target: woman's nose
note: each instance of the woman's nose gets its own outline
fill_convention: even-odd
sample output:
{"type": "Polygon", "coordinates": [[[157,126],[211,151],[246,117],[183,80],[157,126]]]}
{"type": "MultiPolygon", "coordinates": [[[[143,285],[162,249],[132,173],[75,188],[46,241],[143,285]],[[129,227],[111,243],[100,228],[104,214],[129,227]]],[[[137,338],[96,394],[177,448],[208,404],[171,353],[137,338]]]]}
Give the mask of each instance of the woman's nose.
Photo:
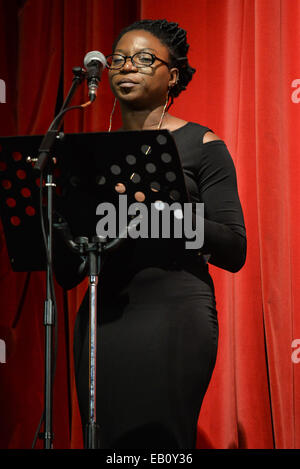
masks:
{"type": "Polygon", "coordinates": [[[122,68],[127,71],[132,69],[136,70],[137,67],[132,63],[132,61],[131,57],[128,57],[125,59],[125,63],[122,68]]]}

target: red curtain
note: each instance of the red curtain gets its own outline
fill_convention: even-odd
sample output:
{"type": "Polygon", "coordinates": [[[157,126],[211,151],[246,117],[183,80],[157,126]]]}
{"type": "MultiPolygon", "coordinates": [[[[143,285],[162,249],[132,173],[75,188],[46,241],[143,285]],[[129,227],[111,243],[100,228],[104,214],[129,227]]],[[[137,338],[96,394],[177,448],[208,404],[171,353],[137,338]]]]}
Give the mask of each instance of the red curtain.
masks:
{"type": "MultiPolygon", "coordinates": [[[[300,304],[298,285],[300,256],[297,209],[300,205],[299,181],[300,171],[298,130],[300,126],[300,75],[298,58],[300,53],[300,3],[292,0],[174,0],[170,3],[156,0],[115,0],[111,2],[100,0],[26,0],[0,1],[0,78],[6,82],[6,103],[0,103],[0,135],[43,134],[48,128],[60,99],[58,83],[63,83],[64,97],[70,86],[73,66],[81,64],[87,50],[97,49],[108,55],[113,40],[120,28],[139,18],[164,18],[177,22],[188,31],[191,64],[198,70],[187,90],[174,102],[173,114],[208,126],[226,141],[236,166],[240,196],[244,211],[248,238],[248,254],[246,264],[239,273],[233,274],[210,267],[215,283],[220,326],[220,337],[217,364],[199,418],[197,448],[300,448],[300,365],[292,345],[300,336],[300,321],[297,314],[300,304]]],[[[14,273],[10,266],[3,233],[1,229],[0,248],[0,337],[6,344],[6,363],[0,363],[1,394],[0,405],[0,448],[29,448],[43,408],[43,307],[45,283],[44,273],[14,273]]],[[[54,398],[54,448],[82,448],[82,436],[74,380],[72,341],[75,314],[86,287],[84,283],[67,294],[68,315],[64,307],[65,299],[60,287],[56,286],[58,302],[58,356],[54,398]]],[[[74,111],[65,119],[65,131],[106,131],[113,102],[105,72],[98,97],[93,106],[84,112],[74,111]]],[[[76,94],[75,103],[86,100],[86,84],[76,94]]],[[[117,111],[113,127],[120,123],[117,111]]]]}

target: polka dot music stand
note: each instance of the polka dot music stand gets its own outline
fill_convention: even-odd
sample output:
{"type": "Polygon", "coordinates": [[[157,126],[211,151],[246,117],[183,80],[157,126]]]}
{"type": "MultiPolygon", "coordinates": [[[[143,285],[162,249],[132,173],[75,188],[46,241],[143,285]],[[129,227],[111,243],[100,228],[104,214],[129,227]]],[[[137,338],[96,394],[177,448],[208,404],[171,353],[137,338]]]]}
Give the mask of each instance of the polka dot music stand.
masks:
{"type": "Polygon", "coordinates": [[[0,138],[0,201],[1,217],[6,240],[7,248],[9,257],[13,271],[20,272],[45,270],[46,266],[44,249],[39,212],[39,196],[40,178],[38,173],[34,172],[31,166],[27,161],[27,157],[33,157],[37,155],[37,151],[42,140],[41,136],[10,137],[0,138]]]}
{"type": "Polygon", "coordinates": [[[106,133],[66,134],[62,142],[58,146],[55,154],[58,158],[61,177],[60,181],[62,185],[64,197],[60,198],[56,206],[67,219],[70,225],[72,233],[76,236],[85,236],[90,238],[96,234],[95,230],[100,218],[96,208],[103,202],[111,203],[116,209],[117,218],[119,221],[120,196],[126,196],[126,202],[128,207],[132,204],[141,203],[149,209],[154,205],[158,210],[162,208],[163,203],[171,205],[189,202],[181,163],[173,137],[167,130],[153,131],[138,131],[106,133]]]}
{"type": "MultiPolygon", "coordinates": [[[[126,209],[133,204],[139,203],[151,213],[151,207],[160,212],[174,203],[181,206],[189,200],[180,159],[173,137],[166,129],[157,131],[139,131],[104,133],[66,134],[54,145],[53,154],[57,160],[56,195],[54,203],[58,215],[55,226],[71,249],[84,257],[87,267],[82,269],[89,277],[90,312],[89,398],[89,421],[86,428],[85,447],[89,449],[98,448],[99,436],[99,427],[96,421],[96,364],[97,298],[97,286],[101,263],[100,259],[102,252],[117,248],[124,238],[124,227],[119,227],[116,237],[97,232],[99,217],[99,204],[108,203],[115,207],[118,220],[125,217],[121,213],[120,198],[126,195],[126,209]]],[[[32,159],[36,158],[42,137],[9,137],[0,139],[1,214],[12,268],[19,271],[40,270],[45,268],[45,262],[39,215],[39,179],[33,168],[28,163],[28,157],[32,159]]],[[[141,222],[141,216],[131,215],[126,211],[125,232],[129,236],[136,227],[136,222],[141,222]]]]}

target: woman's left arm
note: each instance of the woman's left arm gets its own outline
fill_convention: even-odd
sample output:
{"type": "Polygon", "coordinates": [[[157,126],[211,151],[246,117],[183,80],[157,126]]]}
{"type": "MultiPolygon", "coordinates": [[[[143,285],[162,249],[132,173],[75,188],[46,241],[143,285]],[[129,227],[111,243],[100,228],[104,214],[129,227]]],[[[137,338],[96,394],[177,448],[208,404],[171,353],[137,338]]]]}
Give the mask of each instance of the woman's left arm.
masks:
{"type": "Polygon", "coordinates": [[[204,254],[210,254],[209,262],[219,267],[232,272],[236,272],[240,270],[245,263],[247,247],[246,232],[243,214],[238,192],[236,172],[232,158],[224,142],[213,134],[209,133],[204,136],[202,148],[201,165],[198,175],[198,185],[202,200],[204,204],[204,244],[201,250],[204,254]]]}

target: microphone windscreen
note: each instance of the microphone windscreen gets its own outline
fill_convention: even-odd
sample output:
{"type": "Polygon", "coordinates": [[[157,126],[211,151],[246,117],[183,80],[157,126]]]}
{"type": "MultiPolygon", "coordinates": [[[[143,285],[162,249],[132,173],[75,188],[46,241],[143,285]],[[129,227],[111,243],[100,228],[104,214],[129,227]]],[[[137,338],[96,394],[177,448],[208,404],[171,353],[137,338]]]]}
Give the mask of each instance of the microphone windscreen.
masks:
{"type": "Polygon", "coordinates": [[[105,67],[107,66],[107,62],[105,57],[101,52],[97,51],[91,51],[87,53],[84,58],[84,67],[87,68],[89,64],[93,61],[100,61],[104,68],[105,67]]]}

